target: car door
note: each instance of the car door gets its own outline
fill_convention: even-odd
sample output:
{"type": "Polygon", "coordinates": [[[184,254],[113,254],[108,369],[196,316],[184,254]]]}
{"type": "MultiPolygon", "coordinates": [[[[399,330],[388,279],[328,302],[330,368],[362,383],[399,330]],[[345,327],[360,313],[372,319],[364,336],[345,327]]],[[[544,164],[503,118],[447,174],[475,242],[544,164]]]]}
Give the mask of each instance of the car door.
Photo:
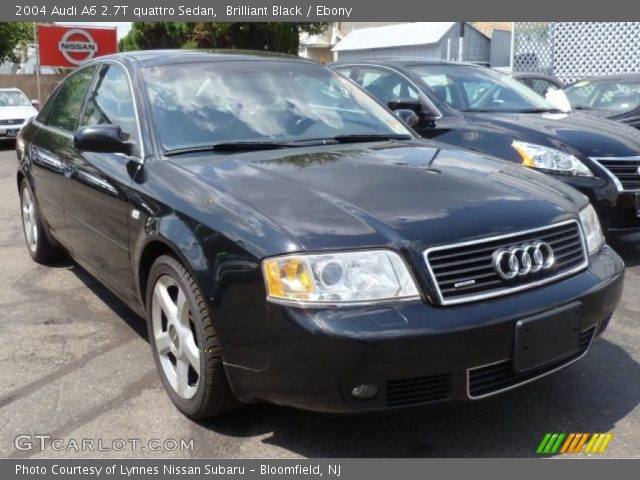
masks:
{"type": "Polygon", "coordinates": [[[69,174],[67,159],[73,150],[72,138],[78,116],[81,110],[84,99],[97,67],[89,66],[74,73],[55,91],[54,96],[45,106],[34,122],[39,129],[32,140],[29,153],[32,163],[31,169],[33,185],[39,208],[51,234],[67,249],[72,250],[64,210],[64,186],[65,176],[69,174]]]}
{"type": "Polygon", "coordinates": [[[78,128],[101,124],[118,125],[127,139],[135,145],[133,155],[129,157],[118,153],[98,153],[81,151],[74,148],[69,158],[71,174],[65,188],[65,208],[75,256],[114,290],[125,297],[134,296],[134,284],[129,253],[128,220],[129,216],[129,189],[133,176],[141,164],[142,152],[138,125],[130,79],[124,67],[114,63],[106,62],[99,69],[78,123],[78,128]]]}

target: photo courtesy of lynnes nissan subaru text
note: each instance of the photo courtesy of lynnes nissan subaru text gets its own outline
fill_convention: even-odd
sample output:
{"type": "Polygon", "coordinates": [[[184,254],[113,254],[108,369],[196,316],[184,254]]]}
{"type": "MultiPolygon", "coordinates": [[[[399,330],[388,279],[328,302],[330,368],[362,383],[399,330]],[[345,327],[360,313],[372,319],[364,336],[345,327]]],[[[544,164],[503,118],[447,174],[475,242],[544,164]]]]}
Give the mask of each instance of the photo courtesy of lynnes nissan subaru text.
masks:
{"type": "Polygon", "coordinates": [[[21,130],[17,144],[19,163],[17,178],[26,244],[34,260],[45,264],[64,251],[147,320],[150,343],[161,380],[175,405],[190,418],[218,415],[242,403],[266,401],[324,412],[361,412],[486,397],[535,380],[580,359],[606,327],[623,291],[624,262],[605,243],[597,216],[585,196],[564,183],[510,163],[420,139],[397,118],[352,82],[316,63],[287,56],[245,53],[150,51],[101,57],[79,67],[56,89],[36,117],[21,130]]]}

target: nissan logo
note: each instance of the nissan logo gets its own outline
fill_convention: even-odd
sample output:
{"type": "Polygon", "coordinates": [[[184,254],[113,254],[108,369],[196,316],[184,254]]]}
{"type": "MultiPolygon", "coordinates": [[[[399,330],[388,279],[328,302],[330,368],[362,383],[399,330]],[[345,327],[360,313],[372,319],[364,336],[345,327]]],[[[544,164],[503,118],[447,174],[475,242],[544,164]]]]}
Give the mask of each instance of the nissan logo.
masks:
{"type": "Polygon", "coordinates": [[[553,251],[550,245],[545,242],[537,242],[537,243],[496,250],[493,254],[493,266],[495,271],[502,279],[509,280],[519,276],[523,276],[551,268],[555,264],[555,259],[553,251]]]}

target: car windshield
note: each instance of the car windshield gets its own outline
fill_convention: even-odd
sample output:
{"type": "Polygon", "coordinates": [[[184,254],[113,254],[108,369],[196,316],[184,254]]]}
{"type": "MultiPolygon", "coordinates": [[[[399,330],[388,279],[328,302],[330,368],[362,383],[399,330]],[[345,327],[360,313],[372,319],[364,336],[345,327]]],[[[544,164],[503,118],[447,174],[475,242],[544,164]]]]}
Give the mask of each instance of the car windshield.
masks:
{"type": "Polygon", "coordinates": [[[0,91],[0,107],[20,107],[29,106],[30,104],[29,100],[20,92],[16,91],[0,91]]]}
{"type": "Polygon", "coordinates": [[[440,65],[411,65],[406,68],[416,73],[433,97],[459,111],[512,112],[531,113],[556,110],[547,100],[517,80],[509,76],[488,68],[472,66],[444,64],[440,65]]]}
{"type": "Polygon", "coordinates": [[[411,132],[395,117],[347,79],[322,66],[299,61],[228,60],[220,61],[165,65],[143,69],[150,101],[153,120],[160,140],[165,151],[189,150],[193,148],[236,143],[257,145],[278,142],[283,145],[314,140],[353,137],[365,138],[381,136],[413,138],[411,132]]]}
{"type": "Polygon", "coordinates": [[[640,107],[640,80],[630,80],[595,82],[584,80],[575,83],[565,89],[566,95],[573,109],[580,110],[603,110],[622,113],[623,112],[630,111],[640,107]]]}

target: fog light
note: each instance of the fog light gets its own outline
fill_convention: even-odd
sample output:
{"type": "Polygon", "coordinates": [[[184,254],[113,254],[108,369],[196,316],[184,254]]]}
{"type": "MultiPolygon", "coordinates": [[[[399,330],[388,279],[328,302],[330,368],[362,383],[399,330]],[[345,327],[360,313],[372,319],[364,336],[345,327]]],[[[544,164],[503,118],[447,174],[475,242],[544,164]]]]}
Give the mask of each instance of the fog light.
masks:
{"type": "Polygon", "coordinates": [[[378,395],[379,389],[376,385],[372,384],[363,384],[357,386],[352,389],[351,394],[353,397],[362,400],[368,400],[373,398],[378,395]]]}

